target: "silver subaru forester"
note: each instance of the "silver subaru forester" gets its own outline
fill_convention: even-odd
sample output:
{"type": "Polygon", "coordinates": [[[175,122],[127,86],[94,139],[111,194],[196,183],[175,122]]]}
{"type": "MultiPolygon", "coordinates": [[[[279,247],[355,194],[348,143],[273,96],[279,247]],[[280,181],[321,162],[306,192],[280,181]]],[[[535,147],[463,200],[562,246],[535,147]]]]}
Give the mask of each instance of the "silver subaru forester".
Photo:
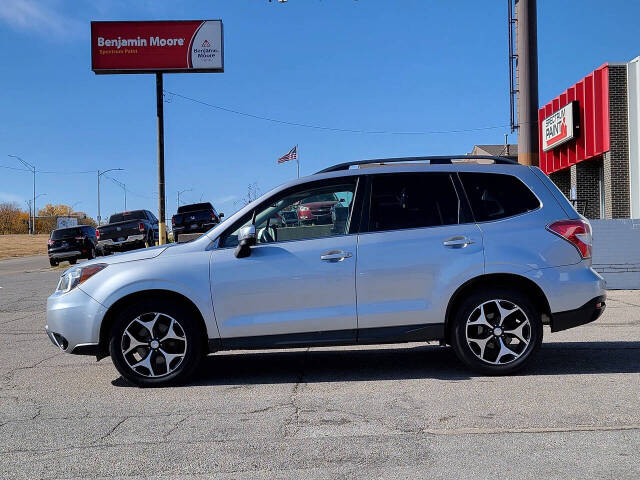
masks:
{"type": "Polygon", "coordinates": [[[555,332],[594,321],[605,308],[605,282],[591,267],[591,227],[540,169],[521,165],[500,157],[451,156],[361,161],[341,164],[277,187],[191,243],[148,248],[87,262],[64,271],[54,294],[48,298],[46,331],[53,343],[65,352],[111,358],[122,377],[139,386],[151,386],[182,382],[192,373],[203,356],[220,350],[283,348],[430,341],[451,345],[462,363],[483,374],[510,374],[527,364],[541,345],[544,323],[555,332]]]}

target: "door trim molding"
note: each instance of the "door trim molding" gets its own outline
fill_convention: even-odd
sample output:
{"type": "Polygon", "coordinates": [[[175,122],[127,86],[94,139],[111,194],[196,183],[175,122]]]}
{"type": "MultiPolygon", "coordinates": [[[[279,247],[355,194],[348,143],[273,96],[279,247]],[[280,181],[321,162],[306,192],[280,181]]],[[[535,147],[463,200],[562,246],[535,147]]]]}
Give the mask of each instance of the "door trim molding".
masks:
{"type": "Polygon", "coordinates": [[[445,322],[434,324],[419,324],[359,329],[351,329],[324,331],[302,332],[298,333],[209,339],[208,344],[210,353],[221,350],[243,350],[301,348],[328,346],[361,345],[416,342],[440,340],[445,337],[445,322]]]}

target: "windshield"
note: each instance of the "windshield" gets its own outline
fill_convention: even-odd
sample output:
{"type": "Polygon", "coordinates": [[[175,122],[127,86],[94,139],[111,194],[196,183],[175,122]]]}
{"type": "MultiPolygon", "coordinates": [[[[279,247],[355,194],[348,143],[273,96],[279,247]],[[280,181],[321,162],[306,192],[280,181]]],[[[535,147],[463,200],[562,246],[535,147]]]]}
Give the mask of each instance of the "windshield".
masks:
{"type": "Polygon", "coordinates": [[[337,200],[335,194],[331,193],[327,193],[323,194],[320,194],[311,196],[304,199],[301,203],[305,204],[309,203],[324,202],[336,202],[337,200]]]}

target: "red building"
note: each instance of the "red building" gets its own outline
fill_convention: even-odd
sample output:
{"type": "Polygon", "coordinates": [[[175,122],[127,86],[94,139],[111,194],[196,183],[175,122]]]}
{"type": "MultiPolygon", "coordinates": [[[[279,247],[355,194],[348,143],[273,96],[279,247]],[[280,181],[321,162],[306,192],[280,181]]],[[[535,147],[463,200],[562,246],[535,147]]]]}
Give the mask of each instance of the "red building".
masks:
{"type": "Polygon", "coordinates": [[[540,167],[577,206],[579,211],[589,218],[627,218],[640,216],[640,202],[638,166],[638,155],[632,144],[638,140],[638,59],[628,63],[606,63],[573,85],[538,110],[539,131],[540,167]]]}

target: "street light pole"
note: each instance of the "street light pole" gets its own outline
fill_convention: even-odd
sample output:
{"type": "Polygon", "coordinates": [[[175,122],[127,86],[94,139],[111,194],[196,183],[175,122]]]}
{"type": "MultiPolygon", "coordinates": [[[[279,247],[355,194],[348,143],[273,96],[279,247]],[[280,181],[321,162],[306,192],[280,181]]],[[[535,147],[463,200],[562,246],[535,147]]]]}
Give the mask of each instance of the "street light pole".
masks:
{"type": "Polygon", "coordinates": [[[101,172],[99,169],[97,172],[97,223],[99,227],[101,223],[100,206],[100,178],[102,175],[111,171],[121,171],[125,169],[119,168],[113,168],[101,172]]]}
{"type": "Polygon", "coordinates": [[[194,189],[190,188],[188,189],[187,189],[180,191],[177,192],[177,208],[179,208],[180,204],[180,196],[181,194],[186,192],[191,191],[194,189]]]}
{"type": "Polygon", "coordinates": [[[35,230],[36,204],[35,199],[36,201],[36,170],[35,166],[28,163],[18,156],[10,154],[7,156],[15,158],[21,162],[25,166],[32,171],[33,175],[33,218],[31,224],[31,234],[35,234],[35,230]]]}

